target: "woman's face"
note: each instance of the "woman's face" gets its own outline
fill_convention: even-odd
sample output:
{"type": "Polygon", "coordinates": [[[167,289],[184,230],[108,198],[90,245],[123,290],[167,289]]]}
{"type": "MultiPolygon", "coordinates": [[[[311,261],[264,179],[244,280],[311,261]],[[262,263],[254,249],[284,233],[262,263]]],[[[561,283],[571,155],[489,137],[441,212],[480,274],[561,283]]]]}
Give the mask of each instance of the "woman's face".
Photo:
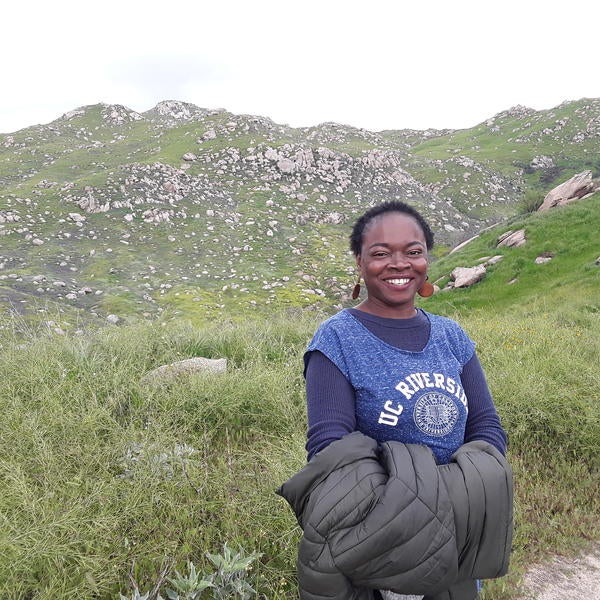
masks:
{"type": "Polygon", "coordinates": [[[368,223],[363,233],[361,254],[357,258],[357,263],[368,292],[367,299],[359,305],[363,310],[383,317],[400,318],[408,318],[415,315],[414,299],[417,292],[426,280],[428,263],[428,258],[425,236],[418,222],[411,216],[398,212],[388,212],[376,217],[368,223]]]}

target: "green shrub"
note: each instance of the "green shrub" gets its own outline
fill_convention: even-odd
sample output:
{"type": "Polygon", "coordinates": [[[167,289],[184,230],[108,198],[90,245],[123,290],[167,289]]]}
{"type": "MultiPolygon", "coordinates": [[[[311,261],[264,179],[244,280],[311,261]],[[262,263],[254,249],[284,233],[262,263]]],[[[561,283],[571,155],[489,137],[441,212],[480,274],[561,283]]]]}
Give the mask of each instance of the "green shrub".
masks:
{"type": "Polygon", "coordinates": [[[519,214],[525,214],[532,213],[537,211],[543,202],[545,196],[543,192],[535,189],[528,189],[525,194],[519,206],[519,214]]]}

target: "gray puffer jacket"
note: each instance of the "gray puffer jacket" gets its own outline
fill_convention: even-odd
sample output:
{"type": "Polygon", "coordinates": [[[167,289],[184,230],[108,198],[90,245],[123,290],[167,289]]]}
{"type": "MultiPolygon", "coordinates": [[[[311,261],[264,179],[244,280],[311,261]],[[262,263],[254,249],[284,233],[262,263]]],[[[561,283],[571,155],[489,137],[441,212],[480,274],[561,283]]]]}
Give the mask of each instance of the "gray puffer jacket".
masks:
{"type": "Polygon", "coordinates": [[[389,442],[381,444],[356,431],[329,445],[278,490],[292,507],[304,532],[298,551],[298,576],[301,600],[372,600],[374,589],[391,590],[399,593],[425,595],[426,600],[470,600],[477,597],[474,580],[498,577],[507,573],[513,530],[513,494],[511,469],[505,458],[489,443],[477,441],[464,444],[454,454],[449,464],[437,465],[429,448],[421,445],[389,442]]]}

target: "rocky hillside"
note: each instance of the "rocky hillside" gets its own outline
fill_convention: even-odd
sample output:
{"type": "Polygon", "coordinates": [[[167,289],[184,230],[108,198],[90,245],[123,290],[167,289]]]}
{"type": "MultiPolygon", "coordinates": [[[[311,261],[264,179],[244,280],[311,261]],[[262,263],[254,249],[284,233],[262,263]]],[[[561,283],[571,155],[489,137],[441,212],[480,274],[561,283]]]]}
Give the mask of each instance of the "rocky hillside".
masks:
{"type": "Polygon", "coordinates": [[[55,121],[0,136],[0,306],[25,314],[59,311],[65,317],[79,313],[100,319],[181,312],[200,318],[264,308],[343,303],[352,285],[353,261],[346,248],[350,222],[370,204],[395,198],[411,201],[424,212],[434,226],[441,251],[518,212],[526,195],[544,193],[580,171],[591,170],[594,177],[600,176],[600,99],[584,99],[541,112],[517,106],[467,130],[385,131],[377,133],[332,123],[296,130],[265,118],[204,109],[183,102],[165,101],[143,114],[118,105],[95,105],[72,110],[55,121]]]}

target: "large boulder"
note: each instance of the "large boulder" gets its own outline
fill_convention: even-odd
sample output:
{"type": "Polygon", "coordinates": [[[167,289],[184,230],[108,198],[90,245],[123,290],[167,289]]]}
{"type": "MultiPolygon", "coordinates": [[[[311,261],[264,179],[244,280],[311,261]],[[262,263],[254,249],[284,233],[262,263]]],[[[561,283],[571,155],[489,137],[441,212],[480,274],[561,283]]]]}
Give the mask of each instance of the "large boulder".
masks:
{"type": "Polygon", "coordinates": [[[577,174],[570,179],[564,182],[550,191],[546,196],[538,211],[545,211],[556,206],[561,206],[584,197],[592,193],[598,189],[597,183],[592,180],[592,173],[589,169],[584,172],[577,174]]]}
{"type": "Polygon", "coordinates": [[[484,265],[479,265],[472,267],[457,267],[452,271],[451,276],[454,281],[453,287],[456,288],[468,287],[480,281],[486,275],[486,269],[484,265]]]}

